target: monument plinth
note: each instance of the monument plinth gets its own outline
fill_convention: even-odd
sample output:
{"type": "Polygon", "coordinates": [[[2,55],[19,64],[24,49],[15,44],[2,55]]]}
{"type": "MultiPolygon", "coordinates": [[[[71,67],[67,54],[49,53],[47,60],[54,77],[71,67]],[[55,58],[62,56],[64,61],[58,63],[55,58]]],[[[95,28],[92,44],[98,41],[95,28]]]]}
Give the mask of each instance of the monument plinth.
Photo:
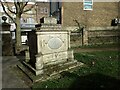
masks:
{"type": "MultiPolygon", "coordinates": [[[[30,32],[29,31],[28,37],[28,41],[30,57],[30,60],[25,60],[28,61],[23,63],[28,66],[34,73],[37,76],[41,77],[42,79],[40,79],[41,81],[44,78],[49,78],[54,75],[57,74],[61,73],[63,71],[69,70],[73,68],[77,67],[81,65],[81,63],[77,62],[78,61],[74,59],[73,50],[70,49],[70,32],[66,30],[61,30],[60,27],[61,29],[60,25],[53,23],[49,23],[46,21],[47,23],[41,23],[40,27],[37,28],[37,29],[30,32]],[[57,26],[60,30],[56,30],[57,26]],[[42,74],[42,77],[41,76],[42,74]]],[[[51,19],[54,20],[55,20],[56,19],[51,19]]],[[[45,18],[44,20],[46,20],[45,18]]],[[[54,22],[56,21],[52,21],[54,22]]]]}

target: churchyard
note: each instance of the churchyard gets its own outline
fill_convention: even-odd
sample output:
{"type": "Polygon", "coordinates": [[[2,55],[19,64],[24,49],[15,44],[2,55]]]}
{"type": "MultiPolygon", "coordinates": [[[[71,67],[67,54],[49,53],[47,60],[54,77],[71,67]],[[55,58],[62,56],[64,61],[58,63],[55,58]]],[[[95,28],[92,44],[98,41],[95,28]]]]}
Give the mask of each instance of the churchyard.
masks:
{"type": "MultiPolygon", "coordinates": [[[[21,54],[18,58],[20,62],[10,67],[9,69],[26,84],[30,88],[34,90],[38,88],[68,88],[66,89],[73,88],[118,88],[118,83],[120,82],[119,71],[119,64],[120,66],[119,60],[119,56],[120,54],[119,49],[119,45],[118,44],[114,45],[110,45],[113,47],[110,47],[109,43],[108,45],[100,46],[99,45],[95,46],[89,45],[90,46],[71,47],[70,44],[70,32],[66,30],[62,30],[63,28],[58,24],[57,23],[55,18],[47,17],[42,19],[45,22],[40,23],[36,29],[28,33],[28,40],[27,45],[23,50],[24,54],[21,54]],[[89,51],[90,47],[94,52],[89,51]],[[99,50],[102,49],[98,53],[98,48],[99,50]],[[107,50],[110,49],[113,48],[112,50],[107,50]],[[79,50],[82,48],[82,51],[79,50]],[[25,57],[23,58],[20,57],[25,57]]],[[[6,48],[8,43],[4,43],[4,48],[6,48]]],[[[5,54],[9,53],[5,50],[4,51],[4,55],[5,54]]],[[[11,50],[11,47],[8,48],[11,50]]],[[[10,34],[6,34],[9,35],[10,37],[10,34]]],[[[5,34],[7,33],[2,33],[5,34]]],[[[7,39],[2,39],[5,40],[7,39]]]]}
{"type": "Polygon", "coordinates": [[[62,77],[58,79],[50,80],[40,83],[34,83],[32,87],[34,89],[32,90],[36,90],[36,88],[42,88],[40,89],[47,88],[68,88],[66,89],[73,88],[81,88],[79,89],[89,88],[93,89],[102,88],[100,89],[105,88],[103,89],[110,88],[115,89],[119,88],[120,77],[119,74],[119,65],[120,67],[119,58],[120,52],[118,51],[97,51],[93,52],[88,52],[74,53],[75,57],[79,62],[83,62],[85,65],[85,66],[78,68],[78,69],[71,73],[70,72],[66,72],[62,73],[62,77]]]}

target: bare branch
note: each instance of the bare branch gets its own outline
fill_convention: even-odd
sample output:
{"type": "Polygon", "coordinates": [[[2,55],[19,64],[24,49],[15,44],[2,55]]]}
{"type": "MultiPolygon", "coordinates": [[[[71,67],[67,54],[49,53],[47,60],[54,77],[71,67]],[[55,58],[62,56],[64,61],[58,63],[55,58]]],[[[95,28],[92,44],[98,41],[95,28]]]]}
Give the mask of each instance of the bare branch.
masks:
{"type": "Polygon", "coordinates": [[[25,4],[22,3],[21,10],[21,12],[22,14],[25,7],[26,5],[27,7],[28,2],[25,2],[25,4]]]}
{"type": "Polygon", "coordinates": [[[34,9],[35,4],[33,5],[28,9],[27,9],[22,12],[24,13],[31,10],[33,7],[34,9]]]}
{"type": "Polygon", "coordinates": [[[14,4],[16,9],[16,13],[18,13],[19,8],[17,4],[17,2],[15,2],[15,0],[14,1],[14,4]]]}
{"type": "Polygon", "coordinates": [[[5,2],[7,6],[7,8],[11,13],[16,14],[16,12],[11,10],[7,2],[5,2]]]}
{"type": "Polygon", "coordinates": [[[1,3],[2,7],[6,15],[16,24],[15,20],[13,18],[10,14],[8,14],[2,1],[1,3]]]}
{"type": "Polygon", "coordinates": [[[17,4],[20,10],[20,3],[22,2],[17,2],[17,4]]]}

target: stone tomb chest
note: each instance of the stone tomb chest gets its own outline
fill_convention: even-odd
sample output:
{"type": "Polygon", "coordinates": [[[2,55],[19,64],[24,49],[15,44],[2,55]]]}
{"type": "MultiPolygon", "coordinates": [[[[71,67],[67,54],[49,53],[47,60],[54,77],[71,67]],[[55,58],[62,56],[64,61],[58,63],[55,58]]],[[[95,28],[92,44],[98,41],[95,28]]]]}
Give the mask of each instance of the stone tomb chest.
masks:
{"type": "Polygon", "coordinates": [[[70,39],[69,35],[70,36],[68,31],[48,31],[44,30],[46,31],[38,31],[34,32],[34,31],[29,33],[29,37],[28,40],[30,44],[29,43],[30,55],[30,61],[29,61],[33,67],[37,70],[36,75],[42,73],[43,71],[43,70],[41,71],[42,68],[47,65],[53,65],[65,62],[67,62],[69,59],[70,61],[74,59],[73,55],[73,51],[71,50],[69,50],[70,44],[70,39]]]}
{"type": "Polygon", "coordinates": [[[61,30],[55,30],[55,28],[57,28],[61,29],[60,26],[61,25],[54,24],[48,25],[50,24],[41,24],[41,26],[35,30],[34,30],[30,32],[29,31],[28,38],[29,52],[30,56],[30,60],[28,60],[25,62],[35,73],[35,75],[43,74],[52,75],[54,73],[59,73],[65,70],[68,70],[75,67],[79,66],[78,62],[75,60],[74,59],[73,51],[70,48],[70,33],[69,31],[61,30]]]}

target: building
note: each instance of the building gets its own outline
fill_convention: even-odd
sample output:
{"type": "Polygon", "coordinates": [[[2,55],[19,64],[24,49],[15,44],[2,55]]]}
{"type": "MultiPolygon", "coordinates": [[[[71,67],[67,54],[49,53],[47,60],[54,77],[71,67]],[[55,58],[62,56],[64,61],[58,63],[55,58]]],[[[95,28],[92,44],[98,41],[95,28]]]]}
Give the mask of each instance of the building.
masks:
{"type": "MultiPolygon", "coordinates": [[[[85,38],[87,38],[82,41],[84,41],[88,43],[86,44],[93,42],[94,41],[90,38],[93,37],[95,42],[95,40],[97,39],[92,36],[98,37],[100,36],[95,36],[101,34],[104,36],[105,36],[109,33],[110,35],[114,35],[115,38],[116,36],[117,35],[113,34],[113,31],[108,32],[108,28],[110,30],[119,29],[117,26],[116,21],[119,17],[120,19],[120,2],[94,2],[94,0],[85,0],[82,2],[36,2],[36,6],[30,11],[29,11],[22,15],[21,21],[23,25],[25,23],[31,24],[34,23],[40,23],[40,19],[43,17],[46,17],[51,16],[56,18],[58,22],[58,24],[61,24],[64,28],[62,29],[73,31],[75,31],[79,29],[79,27],[85,27],[86,32],[84,32],[85,38]],[[95,33],[91,32],[90,30],[94,30],[95,32],[95,33]],[[98,30],[105,30],[103,31],[97,32],[95,31],[100,31],[98,30]],[[96,32],[98,34],[95,34],[96,32]]],[[[4,12],[2,11],[1,10],[2,14],[0,13],[1,16],[4,15],[4,12]]],[[[31,4],[27,6],[28,8],[32,5],[31,4]]],[[[107,38],[105,42],[108,41],[107,38]]],[[[111,41],[113,38],[112,36],[111,41]]],[[[100,38],[102,39],[101,36],[100,38]]],[[[14,10],[14,7],[13,8],[14,10]]],[[[120,20],[119,21],[120,23],[120,20]]],[[[118,21],[117,22],[118,24],[118,21]]]]}
{"type": "MultiPolygon", "coordinates": [[[[26,42],[27,38],[27,32],[31,30],[32,29],[27,28],[29,27],[23,27],[26,26],[30,26],[32,24],[36,24],[37,23],[36,20],[36,10],[37,9],[33,8],[31,10],[26,12],[22,14],[21,18],[20,22],[21,20],[21,40],[23,41],[20,41],[24,44],[26,42]]],[[[15,39],[15,37],[16,33],[15,35],[16,29],[15,31],[16,28],[14,22],[6,15],[0,3],[0,10],[1,16],[0,17],[4,16],[8,17],[7,19],[7,23],[10,23],[11,24],[11,28],[10,29],[13,41],[14,43],[15,39]]],[[[13,2],[9,2],[5,3],[4,3],[6,10],[11,17],[15,19],[16,17],[13,13],[9,12],[9,10],[7,8],[9,7],[10,10],[14,11],[16,10],[15,6],[13,2]],[[8,4],[8,7],[7,5],[8,4]]],[[[28,9],[31,8],[31,5],[32,7],[34,3],[28,3],[26,7],[23,9],[26,10],[28,9]]],[[[3,22],[1,19],[1,24],[3,22]]]]}
{"type": "MultiPolygon", "coordinates": [[[[36,2],[36,6],[31,10],[23,14],[21,20],[22,23],[39,23],[40,18],[45,17],[52,16],[56,18],[64,26],[75,26],[77,25],[75,21],[76,20],[81,24],[85,25],[87,27],[103,27],[112,26],[112,20],[120,16],[119,15],[120,2],[95,2],[92,0],[84,0],[84,2],[36,2]]],[[[1,5],[0,8],[0,16],[1,16],[5,15],[4,10],[3,12],[1,5]]],[[[12,4],[14,3],[9,2],[10,7],[13,9],[15,8],[12,4]]],[[[27,7],[28,8],[33,4],[28,4],[27,7]]],[[[7,21],[11,22],[11,20],[9,20],[7,21]]],[[[14,15],[13,17],[15,17],[14,15]]]]}
{"type": "Polygon", "coordinates": [[[50,15],[50,3],[48,2],[36,2],[36,22],[39,23],[40,23],[40,19],[43,17],[49,17],[50,15]]]}
{"type": "MultiPolygon", "coordinates": [[[[120,29],[118,25],[120,22],[120,2],[94,2],[94,0],[85,0],[82,2],[59,2],[59,5],[58,4],[58,2],[55,3],[57,4],[53,6],[58,6],[56,5],[60,6],[61,3],[61,7],[59,7],[62,10],[59,13],[60,16],[61,14],[60,20],[61,18],[61,23],[64,28],[62,28],[66,30],[75,31],[80,30],[79,28],[81,27],[85,27],[82,34],[84,35],[80,36],[80,35],[73,37],[71,37],[71,41],[73,39],[71,46],[74,44],[73,46],[87,45],[96,44],[107,44],[118,43],[120,38],[119,39],[120,29]],[[118,20],[119,18],[119,22],[118,24],[118,20]]],[[[54,12],[58,12],[57,8],[54,12]]],[[[56,14],[56,17],[58,17],[58,14],[56,14]]],[[[80,28],[82,29],[84,28],[80,28]]]]}
{"type": "Polygon", "coordinates": [[[64,2],[62,4],[62,24],[65,26],[75,26],[77,25],[75,21],[76,20],[81,24],[85,25],[87,27],[105,27],[112,26],[111,24],[113,19],[117,18],[118,16],[119,18],[119,12],[120,14],[119,9],[120,9],[119,2],[93,2],[93,0],[84,0],[84,2],[64,2]],[[86,1],[92,1],[90,2],[85,2],[86,1]],[[88,7],[87,5],[86,3],[88,3],[88,7]]]}
{"type": "MultiPolygon", "coordinates": [[[[36,23],[36,13],[35,8],[32,8],[31,10],[22,14],[21,19],[21,23],[36,23]]],[[[15,5],[14,7],[13,2],[8,2],[8,4],[9,8],[13,11],[15,11],[15,5]]],[[[0,17],[4,16],[8,17],[4,12],[2,7],[0,3],[0,17]]],[[[16,17],[16,16],[7,10],[7,4],[5,7],[7,12],[14,18],[16,17]]],[[[29,8],[34,4],[30,3],[24,8],[27,9],[29,8]]],[[[9,17],[7,22],[9,23],[13,23],[11,19],[9,17]]]]}
{"type": "Polygon", "coordinates": [[[83,0],[83,2],[52,2],[51,6],[50,7],[52,8],[51,11],[52,16],[57,17],[55,18],[60,17],[61,21],[61,24],[64,26],[75,26],[77,25],[75,21],[75,20],[79,21],[77,22],[84,25],[87,27],[104,27],[113,26],[112,24],[112,20],[119,17],[120,9],[120,2],[94,2],[94,0],[83,0]],[[59,17],[58,15],[59,12],[59,17]]]}

